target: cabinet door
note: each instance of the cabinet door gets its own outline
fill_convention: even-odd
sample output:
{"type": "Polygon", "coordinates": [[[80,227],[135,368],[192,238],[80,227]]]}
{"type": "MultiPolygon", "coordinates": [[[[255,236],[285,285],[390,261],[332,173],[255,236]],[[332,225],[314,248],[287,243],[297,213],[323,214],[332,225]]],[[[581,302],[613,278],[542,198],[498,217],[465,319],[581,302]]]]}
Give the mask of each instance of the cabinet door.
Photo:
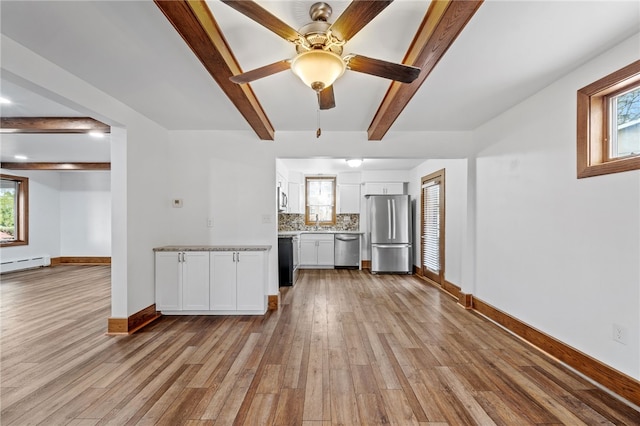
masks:
{"type": "Polygon", "coordinates": [[[209,252],[183,252],[184,260],[182,263],[182,310],[209,310],[210,289],[209,278],[210,271],[209,264],[209,252]]]}
{"type": "Polygon", "coordinates": [[[365,195],[384,195],[385,193],[385,188],[383,183],[372,182],[368,182],[364,184],[365,195]]]}
{"type": "Polygon", "coordinates": [[[304,239],[304,236],[300,238],[300,265],[317,265],[317,248],[315,239],[304,239]]]}
{"type": "Polygon", "coordinates": [[[289,182],[289,191],[287,194],[289,198],[288,213],[300,214],[304,213],[304,208],[302,205],[300,194],[300,184],[295,182],[289,182]]]}
{"type": "Polygon", "coordinates": [[[386,190],[385,194],[392,195],[402,195],[404,192],[404,184],[401,182],[390,182],[384,184],[386,190]]]}
{"type": "Polygon", "coordinates": [[[210,276],[211,280],[210,289],[210,310],[236,310],[236,271],[235,252],[228,251],[210,252],[210,276]]]}
{"type": "Polygon", "coordinates": [[[317,262],[319,266],[334,266],[334,243],[333,236],[331,236],[331,239],[322,239],[318,241],[317,262]]]}
{"type": "Polygon", "coordinates": [[[182,270],[181,264],[178,262],[180,253],[176,252],[155,252],[155,293],[156,309],[161,311],[166,310],[174,311],[181,310],[182,302],[181,276],[182,270]]]}
{"type": "Polygon", "coordinates": [[[360,214],[360,185],[356,184],[343,184],[338,187],[339,197],[339,209],[338,213],[343,214],[360,214]]]}
{"type": "Polygon", "coordinates": [[[264,269],[264,257],[263,252],[253,251],[242,251],[237,253],[236,262],[237,279],[236,277],[237,310],[242,311],[257,311],[264,312],[266,309],[265,303],[266,295],[264,269]]]}
{"type": "Polygon", "coordinates": [[[364,184],[365,195],[400,195],[404,193],[404,182],[368,182],[364,184]]]}

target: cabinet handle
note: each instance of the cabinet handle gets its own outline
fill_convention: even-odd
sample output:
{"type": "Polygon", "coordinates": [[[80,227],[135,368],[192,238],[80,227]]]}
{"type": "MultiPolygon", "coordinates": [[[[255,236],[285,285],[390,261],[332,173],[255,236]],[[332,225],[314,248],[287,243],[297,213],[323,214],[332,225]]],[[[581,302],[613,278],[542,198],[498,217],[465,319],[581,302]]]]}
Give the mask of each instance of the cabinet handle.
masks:
{"type": "Polygon", "coordinates": [[[239,264],[240,260],[240,254],[239,252],[235,253],[237,254],[237,261],[239,264]]]}

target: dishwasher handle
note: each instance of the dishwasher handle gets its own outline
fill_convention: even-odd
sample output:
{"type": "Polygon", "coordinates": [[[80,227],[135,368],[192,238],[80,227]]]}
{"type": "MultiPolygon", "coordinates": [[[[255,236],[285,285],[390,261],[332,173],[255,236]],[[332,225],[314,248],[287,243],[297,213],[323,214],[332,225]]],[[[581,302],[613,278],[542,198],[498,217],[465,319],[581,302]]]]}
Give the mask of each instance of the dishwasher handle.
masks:
{"type": "Polygon", "coordinates": [[[341,234],[343,235],[337,235],[335,236],[336,240],[345,241],[353,241],[359,239],[359,236],[357,235],[347,235],[341,234]]]}

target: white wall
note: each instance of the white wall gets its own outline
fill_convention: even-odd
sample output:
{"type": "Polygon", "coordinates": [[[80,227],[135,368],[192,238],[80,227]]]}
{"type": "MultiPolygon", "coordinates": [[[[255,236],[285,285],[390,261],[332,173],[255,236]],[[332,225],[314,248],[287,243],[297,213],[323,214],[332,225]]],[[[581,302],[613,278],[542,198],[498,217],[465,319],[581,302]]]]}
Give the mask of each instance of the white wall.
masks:
{"type": "Polygon", "coordinates": [[[111,208],[110,185],[110,171],[70,171],[59,173],[60,179],[60,256],[111,256],[111,208]]]}
{"type": "Polygon", "coordinates": [[[576,179],[576,90],[638,59],[640,40],[638,35],[590,62],[478,129],[475,136],[480,149],[477,156],[477,257],[476,296],[536,328],[637,379],[640,373],[640,170],[584,179],[576,179]],[[628,332],[628,345],[612,341],[612,323],[622,325],[628,332]]]}
{"type": "Polygon", "coordinates": [[[2,70],[4,78],[69,107],[98,119],[112,126],[111,148],[112,232],[112,285],[111,316],[119,318],[126,317],[153,304],[155,300],[153,277],[154,263],[152,248],[165,244],[168,240],[163,230],[167,221],[165,206],[168,162],[167,149],[168,136],[166,130],[130,108],[56,65],[39,56],[2,34],[2,70]]]}
{"type": "Polygon", "coordinates": [[[0,257],[5,260],[19,259],[34,256],[49,255],[54,258],[60,256],[60,199],[59,195],[60,185],[59,173],[44,171],[16,171],[3,169],[2,173],[7,175],[20,176],[29,178],[29,245],[0,248],[0,257]]]}
{"type": "Polygon", "coordinates": [[[409,192],[414,202],[414,241],[416,242],[414,250],[414,265],[421,266],[420,233],[421,178],[442,169],[445,169],[445,247],[444,270],[446,280],[460,287],[465,288],[462,278],[463,258],[463,244],[467,237],[467,159],[438,160],[434,159],[426,161],[410,171],[409,192]]]}

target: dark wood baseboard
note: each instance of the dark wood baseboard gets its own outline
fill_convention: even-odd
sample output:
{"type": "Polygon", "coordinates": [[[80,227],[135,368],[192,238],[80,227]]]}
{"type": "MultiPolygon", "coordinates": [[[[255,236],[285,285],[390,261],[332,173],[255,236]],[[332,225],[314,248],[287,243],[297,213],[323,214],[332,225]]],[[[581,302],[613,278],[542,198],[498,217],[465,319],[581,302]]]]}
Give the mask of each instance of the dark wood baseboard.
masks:
{"type": "Polygon", "coordinates": [[[461,291],[460,291],[458,299],[458,303],[466,309],[469,309],[467,310],[473,309],[473,297],[471,294],[467,294],[461,291]]]}
{"type": "Polygon", "coordinates": [[[268,310],[277,310],[279,306],[279,300],[280,294],[275,294],[277,295],[268,295],[268,310]]]}
{"type": "Polygon", "coordinates": [[[457,299],[461,298],[460,297],[461,292],[461,288],[458,286],[446,280],[443,280],[442,288],[457,299]]]}
{"type": "Polygon", "coordinates": [[[415,272],[421,279],[451,295],[455,292],[459,304],[467,310],[472,310],[495,322],[548,355],[560,361],[635,405],[640,405],[640,381],[621,372],[534,328],[514,317],[469,294],[463,293],[459,287],[447,281],[442,287],[434,281],[415,272]]]}
{"type": "Polygon", "coordinates": [[[492,320],[541,350],[595,381],[608,389],[636,405],[640,405],[640,381],[628,376],[597,360],[538,330],[479,299],[472,297],[472,305],[474,310],[492,320]]]}
{"type": "Polygon", "coordinates": [[[156,305],[154,304],[137,312],[127,318],[114,318],[112,317],[108,319],[108,327],[107,334],[112,335],[127,335],[132,334],[161,317],[161,314],[156,311],[156,305]]]}
{"type": "Polygon", "coordinates": [[[100,265],[111,264],[111,257],[80,256],[67,256],[63,257],[51,258],[51,266],[54,266],[64,264],[73,264],[80,265],[78,264],[93,265],[100,265]]]}
{"type": "Polygon", "coordinates": [[[415,275],[421,279],[442,290],[449,294],[451,296],[459,300],[461,296],[461,288],[458,286],[446,280],[443,281],[443,285],[439,283],[430,277],[423,274],[422,269],[414,265],[414,271],[415,275]]]}
{"type": "Polygon", "coordinates": [[[371,268],[371,260],[362,260],[361,263],[361,268],[364,270],[370,270],[371,268]]]}

